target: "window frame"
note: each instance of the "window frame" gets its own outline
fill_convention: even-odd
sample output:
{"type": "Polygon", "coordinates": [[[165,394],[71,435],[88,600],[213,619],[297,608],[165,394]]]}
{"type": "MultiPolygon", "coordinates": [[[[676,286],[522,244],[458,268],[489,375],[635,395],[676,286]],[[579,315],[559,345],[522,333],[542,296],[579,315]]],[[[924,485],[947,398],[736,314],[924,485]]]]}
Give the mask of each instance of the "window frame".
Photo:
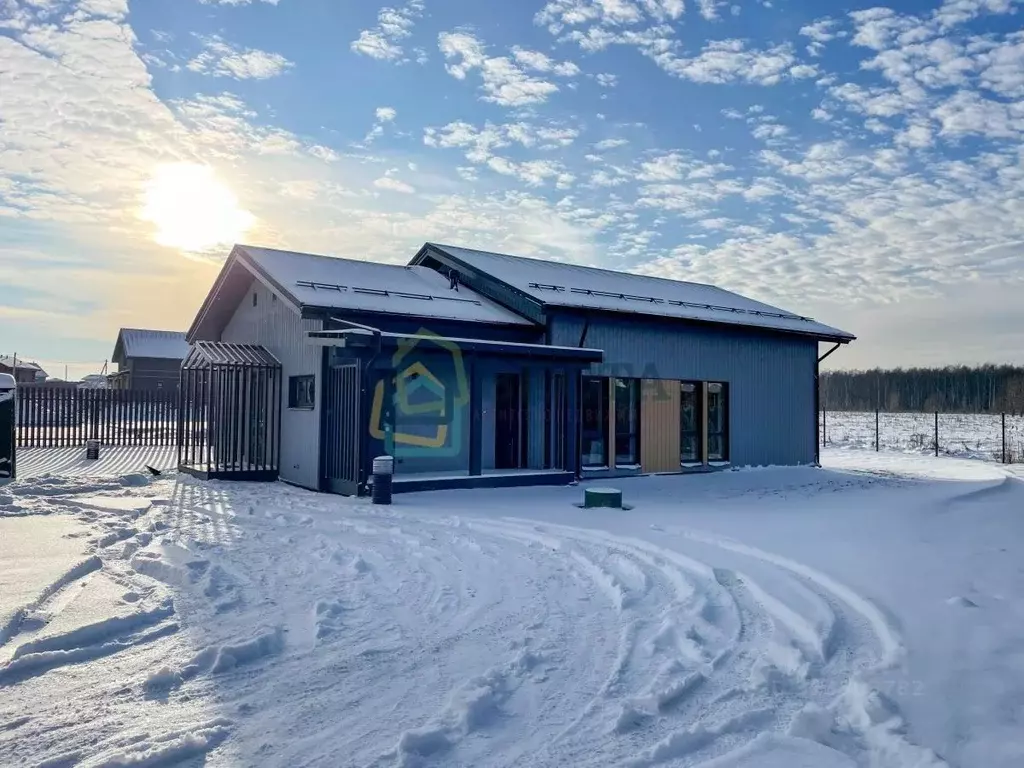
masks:
{"type": "Polygon", "coordinates": [[[680,421],[679,426],[680,448],[680,466],[686,468],[705,464],[705,445],[706,421],[704,411],[704,382],[688,380],[682,380],[680,384],[680,421]],[[683,430],[683,418],[684,414],[683,401],[687,393],[684,388],[688,386],[693,387],[695,417],[693,421],[694,430],[683,430]],[[697,454],[694,459],[684,458],[683,447],[687,436],[695,437],[697,454]]]}
{"type": "Polygon", "coordinates": [[[637,378],[617,377],[610,380],[610,385],[614,393],[614,436],[611,456],[614,460],[615,468],[637,467],[641,465],[641,414],[642,380],[637,378]],[[628,400],[628,406],[633,417],[629,429],[621,430],[619,392],[629,389],[628,400]],[[620,460],[619,451],[619,438],[625,438],[630,441],[631,455],[629,460],[620,460]],[[620,382],[626,383],[624,387],[620,387],[620,382]]]}
{"type": "Polygon", "coordinates": [[[291,410],[300,410],[311,411],[316,409],[316,390],[315,375],[312,374],[288,376],[288,408],[291,410]],[[308,394],[308,403],[300,401],[299,395],[302,390],[306,390],[305,394],[308,394]]]}
{"type": "Polygon", "coordinates": [[[706,463],[711,464],[728,464],[730,460],[729,422],[730,408],[729,387],[728,382],[715,381],[705,383],[706,409],[707,415],[705,427],[706,431],[706,463]],[[712,387],[721,387],[722,414],[720,421],[720,428],[713,431],[711,421],[711,403],[712,387]],[[712,438],[720,437],[722,447],[721,456],[713,457],[711,450],[712,438]]]}
{"type": "Polygon", "coordinates": [[[610,390],[608,377],[594,376],[582,376],[580,382],[580,442],[579,447],[581,468],[594,470],[610,468],[609,436],[609,426],[610,390]],[[599,393],[598,412],[596,422],[598,426],[590,429],[586,427],[588,410],[586,398],[587,383],[597,387],[599,393]],[[601,440],[602,444],[603,464],[586,463],[584,458],[588,455],[584,450],[585,441],[601,440]]]}

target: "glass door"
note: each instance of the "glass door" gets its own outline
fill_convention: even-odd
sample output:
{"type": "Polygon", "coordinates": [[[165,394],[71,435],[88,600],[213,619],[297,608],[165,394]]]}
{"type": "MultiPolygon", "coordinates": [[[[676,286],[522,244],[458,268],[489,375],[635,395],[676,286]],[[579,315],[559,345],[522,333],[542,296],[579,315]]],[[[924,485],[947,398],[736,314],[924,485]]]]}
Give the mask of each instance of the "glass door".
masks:
{"type": "Polygon", "coordinates": [[[641,383],[639,379],[614,379],[615,405],[615,466],[620,467],[634,467],[640,465],[640,413],[641,383]]]}
{"type": "Polygon", "coordinates": [[[728,408],[727,395],[728,389],[726,383],[712,382],[707,384],[707,398],[708,462],[728,462],[728,408]]]}
{"type": "Polygon", "coordinates": [[[685,466],[703,463],[703,411],[702,396],[703,384],[698,382],[681,382],[680,418],[680,465],[685,466]]]}
{"type": "Polygon", "coordinates": [[[581,405],[581,463],[584,468],[608,468],[608,428],[609,390],[607,378],[597,377],[583,377],[582,382],[581,405]]]}

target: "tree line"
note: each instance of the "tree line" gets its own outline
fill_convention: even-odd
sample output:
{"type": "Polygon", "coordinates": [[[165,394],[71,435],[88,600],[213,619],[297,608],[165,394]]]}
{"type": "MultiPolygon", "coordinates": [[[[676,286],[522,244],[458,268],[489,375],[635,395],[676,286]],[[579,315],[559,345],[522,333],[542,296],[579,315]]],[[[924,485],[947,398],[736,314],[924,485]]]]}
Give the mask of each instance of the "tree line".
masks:
{"type": "Polygon", "coordinates": [[[825,410],[844,411],[901,411],[1024,414],[1024,367],[1005,365],[985,365],[976,367],[956,366],[937,368],[882,369],[822,372],[820,376],[821,407],[825,410]]]}

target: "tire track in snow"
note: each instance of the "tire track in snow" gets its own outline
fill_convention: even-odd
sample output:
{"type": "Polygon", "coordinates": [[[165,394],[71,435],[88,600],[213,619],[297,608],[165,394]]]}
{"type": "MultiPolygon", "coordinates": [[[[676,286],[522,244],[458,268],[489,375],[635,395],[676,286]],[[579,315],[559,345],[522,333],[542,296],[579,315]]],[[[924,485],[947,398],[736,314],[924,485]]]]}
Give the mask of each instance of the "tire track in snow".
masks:
{"type": "MultiPolygon", "coordinates": [[[[506,518],[485,523],[493,531],[534,538],[558,535],[561,548],[605,547],[607,558],[589,550],[586,570],[602,584],[627,621],[623,634],[635,648],[643,639],[651,605],[635,604],[649,613],[644,620],[627,617],[635,603],[625,599],[624,578],[613,573],[612,562],[629,562],[625,570],[644,569],[640,584],[669,583],[682,606],[699,607],[699,598],[709,601],[696,614],[717,628],[732,627],[732,634],[708,665],[694,664],[693,654],[682,654],[657,671],[660,675],[638,695],[620,697],[620,711],[607,733],[660,740],[650,750],[635,758],[636,764],[653,764],[663,759],[701,761],[740,748],[747,729],[728,725],[746,722],[746,714],[756,713],[761,729],[803,728],[800,718],[806,708],[822,707],[840,721],[844,713],[866,723],[852,752],[846,741],[834,747],[857,757],[890,749],[919,750],[890,729],[883,734],[891,743],[878,744],[880,724],[864,717],[864,707],[849,709],[850,691],[861,684],[856,676],[867,667],[884,670],[899,664],[903,649],[897,632],[873,603],[844,585],[800,563],[755,548],[688,530],[687,538],[773,567],[788,580],[781,596],[748,575],[712,565],[643,540],[556,524],[539,525],[529,520],[506,518]],[[680,731],[679,720],[691,723],[680,731]],[[693,749],[678,749],[684,742],[693,749]],[[723,610],[733,618],[723,620],[723,610]]],[[[613,688],[609,683],[572,724],[550,743],[546,755],[575,760],[571,749],[560,749],[560,743],[576,730],[589,745],[603,730],[591,721],[613,688]]],[[[608,680],[638,675],[629,652],[622,652],[608,680]]]]}

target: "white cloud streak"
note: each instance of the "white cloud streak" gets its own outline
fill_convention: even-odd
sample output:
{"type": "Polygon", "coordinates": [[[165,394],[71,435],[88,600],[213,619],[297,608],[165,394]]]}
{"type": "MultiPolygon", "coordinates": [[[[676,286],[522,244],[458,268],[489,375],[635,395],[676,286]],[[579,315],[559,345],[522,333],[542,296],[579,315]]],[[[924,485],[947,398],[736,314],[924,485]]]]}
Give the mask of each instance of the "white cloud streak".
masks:
{"type": "Polygon", "coordinates": [[[232,45],[219,36],[200,38],[204,46],[204,50],[186,64],[187,69],[199,73],[242,80],[247,79],[268,79],[279,75],[292,67],[293,63],[280,54],[232,45]]]}
{"type": "Polygon", "coordinates": [[[378,14],[377,25],[371,28],[360,31],[358,38],[350,43],[350,47],[353,52],[379,60],[394,61],[407,61],[401,42],[411,36],[415,22],[423,15],[424,7],[422,0],[411,0],[403,6],[396,8],[388,7],[382,8],[378,14]]]}

